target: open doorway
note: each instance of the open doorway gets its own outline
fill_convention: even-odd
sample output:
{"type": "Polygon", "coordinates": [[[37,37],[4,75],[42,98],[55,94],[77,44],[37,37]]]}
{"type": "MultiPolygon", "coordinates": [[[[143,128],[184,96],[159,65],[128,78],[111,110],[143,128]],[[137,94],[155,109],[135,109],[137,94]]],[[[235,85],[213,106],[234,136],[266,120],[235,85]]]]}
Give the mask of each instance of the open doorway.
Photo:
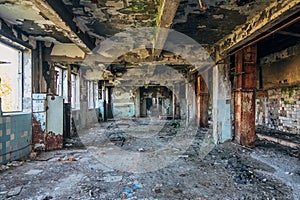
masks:
{"type": "Polygon", "coordinates": [[[174,96],[172,91],[166,87],[164,86],[150,86],[146,87],[141,87],[140,90],[140,111],[141,117],[153,117],[163,119],[171,119],[173,118],[174,106],[174,96]]]}

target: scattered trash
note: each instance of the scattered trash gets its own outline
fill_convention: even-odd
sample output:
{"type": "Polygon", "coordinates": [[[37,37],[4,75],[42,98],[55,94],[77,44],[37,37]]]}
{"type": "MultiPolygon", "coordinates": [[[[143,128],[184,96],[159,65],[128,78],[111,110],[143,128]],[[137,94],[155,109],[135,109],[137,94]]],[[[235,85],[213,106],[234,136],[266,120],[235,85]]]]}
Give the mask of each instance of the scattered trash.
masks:
{"type": "Polygon", "coordinates": [[[31,152],[29,156],[30,160],[36,160],[37,156],[38,156],[38,152],[31,152]]]}
{"type": "Polygon", "coordinates": [[[133,183],[132,189],[135,191],[142,188],[143,187],[141,183],[139,183],[136,179],[133,183]]]}
{"type": "Polygon", "coordinates": [[[9,166],[5,165],[1,165],[0,167],[0,171],[3,171],[9,169],[9,166]]]}
{"type": "Polygon", "coordinates": [[[180,155],[177,157],[182,158],[188,158],[190,156],[188,155],[180,155]]]}
{"type": "Polygon", "coordinates": [[[68,158],[68,161],[73,162],[73,161],[77,161],[77,159],[73,157],[68,158]]]}
{"type": "Polygon", "coordinates": [[[138,151],[141,152],[145,152],[145,149],[143,148],[139,148],[138,151]]]}
{"type": "Polygon", "coordinates": [[[19,195],[22,190],[23,186],[19,186],[19,187],[12,188],[7,194],[7,197],[11,197],[19,195]]]}
{"type": "Polygon", "coordinates": [[[127,198],[132,198],[134,195],[132,193],[128,193],[130,194],[127,194],[127,198]]]}
{"type": "Polygon", "coordinates": [[[8,163],[5,165],[1,165],[0,167],[0,171],[2,171],[10,169],[12,167],[17,167],[22,165],[25,163],[22,161],[13,161],[9,163],[8,163]]]}
{"type": "Polygon", "coordinates": [[[131,198],[134,196],[133,191],[129,188],[125,188],[122,193],[121,198],[128,198],[126,199],[131,198]]]}
{"type": "Polygon", "coordinates": [[[45,196],[47,197],[43,198],[43,200],[49,200],[54,198],[51,196],[45,196]]]}
{"type": "Polygon", "coordinates": [[[124,178],[121,176],[114,176],[108,175],[110,176],[107,176],[101,179],[102,180],[109,183],[116,182],[118,182],[122,180],[124,178]]]}
{"type": "Polygon", "coordinates": [[[25,162],[19,161],[13,161],[9,163],[8,162],[7,166],[12,167],[16,167],[20,166],[25,162]]]}
{"type": "Polygon", "coordinates": [[[89,196],[92,197],[94,196],[94,194],[92,190],[89,190],[89,196]]]}
{"type": "Polygon", "coordinates": [[[161,184],[156,184],[156,185],[153,190],[155,193],[161,193],[162,192],[161,189],[163,185],[161,184]]]}
{"type": "Polygon", "coordinates": [[[174,122],[170,125],[174,128],[180,128],[180,123],[178,122],[174,122]]]}
{"type": "Polygon", "coordinates": [[[44,171],[42,170],[31,170],[25,173],[27,175],[36,175],[44,171]]]}

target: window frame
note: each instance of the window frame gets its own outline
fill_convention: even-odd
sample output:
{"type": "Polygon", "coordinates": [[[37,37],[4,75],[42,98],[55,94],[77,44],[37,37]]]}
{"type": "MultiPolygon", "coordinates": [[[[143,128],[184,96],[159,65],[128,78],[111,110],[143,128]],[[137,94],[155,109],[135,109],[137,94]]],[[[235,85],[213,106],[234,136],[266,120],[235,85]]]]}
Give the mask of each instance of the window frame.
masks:
{"type": "Polygon", "coordinates": [[[78,73],[71,73],[71,106],[72,110],[80,110],[80,77],[78,73]],[[73,87],[73,83],[75,83],[74,89],[73,87]],[[75,81],[73,81],[73,76],[75,79],[75,81]],[[74,97],[74,92],[72,91],[75,91],[75,95],[74,97]]]}
{"type": "Polygon", "coordinates": [[[25,98],[24,91],[24,80],[25,76],[24,71],[24,55],[26,48],[20,45],[21,46],[17,46],[9,42],[8,42],[1,40],[0,41],[1,45],[5,46],[8,48],[12,49],[12,50],[17,52],[18,56],[17,55],[18,58],[17,63],[18,63],[16,79],[18,83],[18,89],[17,94],[18,98],[17,105],[18,109],[14,110],[13,108],[11,111],[5,111],[3,108],[3,98],[0,97],[1,99],[1,110],[3,114],[3,115],[20,114],[24,113],[24,96],[25,98]]]}

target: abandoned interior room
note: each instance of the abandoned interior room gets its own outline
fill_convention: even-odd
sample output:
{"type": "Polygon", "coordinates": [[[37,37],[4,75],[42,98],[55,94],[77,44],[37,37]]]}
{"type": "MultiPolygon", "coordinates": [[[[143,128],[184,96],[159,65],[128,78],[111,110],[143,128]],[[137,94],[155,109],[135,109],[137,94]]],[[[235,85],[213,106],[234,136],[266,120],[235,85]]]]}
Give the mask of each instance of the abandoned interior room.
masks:
{"type": "Polygon", "coordinates": [[[131,199],[146,200],[169,200],[262,199],[267,200],[300,199],[300,0],[0,0],[0,199],[30,199],[34,200],[65,199],[92,199],[115,200],[131,199]]]}

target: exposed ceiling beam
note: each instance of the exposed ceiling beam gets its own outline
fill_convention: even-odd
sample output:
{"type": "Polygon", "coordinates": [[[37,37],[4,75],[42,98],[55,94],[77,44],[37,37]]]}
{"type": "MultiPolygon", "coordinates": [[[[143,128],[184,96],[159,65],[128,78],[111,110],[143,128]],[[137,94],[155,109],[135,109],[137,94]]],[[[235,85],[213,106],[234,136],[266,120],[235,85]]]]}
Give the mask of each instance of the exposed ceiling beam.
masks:
{"type": "Polygon", "coordinates": [[[283,1],[276,1],[272,3],[266,8],[261,12],[256,15],[241,26],[236,29],[233,33],[227,36],[215,44],[211,52],[215,54],[216,58],[216,62],[218,62],[228,55],[228,54],[252,41],[263,33],[267,32],[270,28],[296,14],[299,10],[300,4],[300,0],[287,0],[283,1]]]}
{"type": "Polygon", "coordinates": [[[61,0],[32,0],[35,6],[39,9],[42,14],[43,15],[50,20],[57,26],[62,29],[63,34],[67,37],[75,44],[79,47],[86,53],[90,53],[93,48],[94,50],[95,44],[92,38],[86,33],[79,32],[74,21],[73,22],[73,17],[67,9],[61,0]]]}
{"type": "Polygon", "coordinates": [[[180,3],[180,0],[161,0],[161,3],[159,8],[157,22],[157,26],[158,30],[156,35],[156,39],[154,43],[154,47],[153,56],[155,57],[159,56],[163,48],[168,36],[169,31],[168,30],[171,26],[177,10],[180,3]]]}

